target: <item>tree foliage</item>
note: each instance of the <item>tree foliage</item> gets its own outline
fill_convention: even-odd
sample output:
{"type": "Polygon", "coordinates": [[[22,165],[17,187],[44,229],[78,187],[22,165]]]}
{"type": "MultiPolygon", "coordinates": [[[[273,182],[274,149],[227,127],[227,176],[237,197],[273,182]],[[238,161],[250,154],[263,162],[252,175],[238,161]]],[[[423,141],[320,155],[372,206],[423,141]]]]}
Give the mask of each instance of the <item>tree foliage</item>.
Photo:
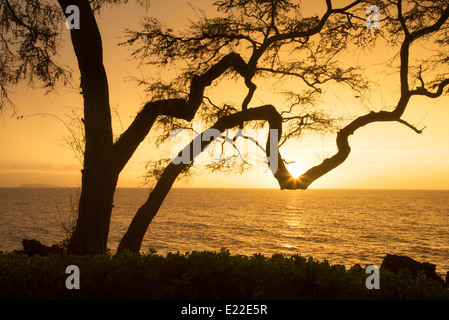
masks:
{"type": "MultiPolygon", "coordinates": [[[[58,83],[64,86],[73,86],[72,71],[68,66],[60,62],[58,57],[65,21],[65,16],[59,4],[55,1],[23,0],[1,0],[0,6],[0,110],[6,107],[14,107],[14,102],[9,98],[9,94],[14,86],[23,81],[32,88],[37,84],[49,92],[54,89],[58,83]]],[[[99,13],[104,5],[114,5],[125,4],[129,0],[90,0],[93,12],[99,13]]],[[[148,0],[137,0],[142,4],[149,4],[148,0]]]]}
{"type": "Polygon", "coordinates": [[[10,87],[17,84],[22,80],[27,81],[28,85],[33,86],[36,80],[40,81],[43,87],[49,90],[53,89],[58,81],[67,84],[70,77],[68,69],[57,62],[55,56],[57,52],[63,25],[63,15],[57,4],[32,0],[3,0],[0,5],[0,71],[0,109],[6,106],[13,106],[12,102],[8,97],[10,87]]]}

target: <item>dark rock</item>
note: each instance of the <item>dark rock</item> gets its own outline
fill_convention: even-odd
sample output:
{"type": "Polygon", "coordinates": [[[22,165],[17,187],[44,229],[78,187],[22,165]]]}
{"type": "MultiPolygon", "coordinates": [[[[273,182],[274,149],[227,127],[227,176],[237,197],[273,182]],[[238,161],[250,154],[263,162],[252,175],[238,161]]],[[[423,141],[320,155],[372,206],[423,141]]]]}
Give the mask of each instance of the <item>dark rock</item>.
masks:
{"type": "Polygon", "coordinates": [[[355,265],[351,267],[349,271],[352,272],[356,272],[354,273],[360,272],[364,272],[364,270],[361,266],[360,264],[355,264],[355,265]]]}
{"type": "Polygon", "coordinates": [[[443,279],[436,274],[436,265],[426,262],[421,263],[409,257],[396,255],[387,254],[382,263],[381,268],[386,269],[398,275],[401,269],[407,269],[411,271],[413,280],[417,278],[419,273],[423,273],[427,278],[438,282],[444,285],[443,279]]]}
{"type": "Polygon", "coordinates": [[[44,245],[40,242],[38,240],[30,239],[32,240],[26,239],[22,239],[23,250],[21,251],[29,256],[38,255],[43,256],[58,255],[62,255],[64,250],[60,247],[56,245],[48,246],[44,245]]]}

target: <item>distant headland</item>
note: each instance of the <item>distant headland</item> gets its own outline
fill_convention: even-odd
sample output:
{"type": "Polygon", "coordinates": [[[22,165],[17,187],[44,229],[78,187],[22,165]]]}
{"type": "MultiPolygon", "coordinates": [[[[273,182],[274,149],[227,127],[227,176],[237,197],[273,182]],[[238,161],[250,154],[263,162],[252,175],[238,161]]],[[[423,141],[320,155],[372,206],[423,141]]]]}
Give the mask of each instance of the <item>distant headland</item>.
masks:
{"type": "Polygon", "coordinates": [[[29,184],[23,183],[25,184],[20,185],[20,188],[59,188],[59,186],[55,185],[39,183],[29,184]]]}

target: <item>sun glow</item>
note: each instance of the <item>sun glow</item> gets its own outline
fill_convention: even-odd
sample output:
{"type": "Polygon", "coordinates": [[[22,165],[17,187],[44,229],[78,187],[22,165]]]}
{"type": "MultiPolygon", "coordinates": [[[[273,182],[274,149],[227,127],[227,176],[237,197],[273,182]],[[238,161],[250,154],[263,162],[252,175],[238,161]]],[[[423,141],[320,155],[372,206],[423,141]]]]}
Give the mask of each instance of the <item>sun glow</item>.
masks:
{"type": "Polygon", "coordinates": [[[295,162],[291,162],[293,163],[286,164],[286,167],[290,173],[294,178],[297,178],[306,171],[304,167],[300,164],[302,163],[295,162]]]}

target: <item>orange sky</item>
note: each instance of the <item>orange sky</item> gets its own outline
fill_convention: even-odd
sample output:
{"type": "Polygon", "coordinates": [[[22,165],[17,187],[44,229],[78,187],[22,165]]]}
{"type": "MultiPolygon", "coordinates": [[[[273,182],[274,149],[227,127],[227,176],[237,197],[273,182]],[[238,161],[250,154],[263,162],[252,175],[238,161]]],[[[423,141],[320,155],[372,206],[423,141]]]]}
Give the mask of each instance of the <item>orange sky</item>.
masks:
{"type": "MultiPolygon", "coordinates": [[[[358,130],[350,140],[352,151],[345,163],[313,184],[311,188],[384,188],[449,189],[449,133],[445,119],[449,117],[448,96],[437,100],[413,98],[404,118],[420,127],[428,126],[421,136],[402,125],[385,123],[373,124],[358,130]]],[[[18,186],[24,183],[42,183],[63,186],[80,186],[80,167],[70,151],[62,146],[62,136],[67,134],[65,126],[52,116],[31,116],[17,121],[7,109],[0,121],[0,187],[18,186]]],[[[98,20],[103,38],[104,60],[109,79],[111,107],[117,108],[121,123],[115,119],[113,128],[117,134],[130,123],[132,118],[146,100],[141,88],[125,80],[128,75],[140,76],[144,70],[136,70],[136,62],[129,60],[130,48],[116,46],[125,27],[132,29],[138,28],[138,18],[144,15],[146,10],[130,4],[106,10],[98,20]]],[[[41,91],[20,86],[15,88],[12,98],[17,107],[18,114],[26,116],[37,113],[48,113],[65,119],[64,114],[82,106],[82,99],[76,90],[62,88],[44,97],[41,91]]],[[[324,137],[316,136],[304,138],[281,149],[283,155],[288,161],[295,160],[303,171],[318,163],[326,156],[331,156],[335,149],[334,136],[329,135],[324,137]]],[[[198,174],[186,183],[179,183],[175,186],[202,187],[278,187],[276,180],[270,175],[264,175],[257,170],[244,175],[198,174]]],[[[153,0],[146,14],[159,18],[169,26],[181,26],[187,21],[186,17],[194,17],[194,13],[184,0],[153,0]]],[[[121,175],[119,187],[141,186],[144,166],[147,159],[154,154],[153,146],[148,140],[143,143],[121,175]]],[[[387,78],[381,73],[377,73],[379,88],[372,93],[371,105],[377,111],[384,105],[394,105],[397,100],[398,87],[396,73],[387,78]]],[[[335,91],[328,94],[334,97],[322,103],[329,109],[333,108],[353,115],[365,113],[364,109],[356,105],[341,92],[335,91]]],[[[76,71],[76,65],[70,42],[66,41],[59,54],[61,62],[70,65],[76,71]]],[[[374,64],[384,58],[382,54],[384,47],[367,60],[372,62],[371,68],[379,68],[374,64]]],[[[260,101],[266,104],[276,100],[264,91],[260,101]]],[[[189,1],[196,7],[204,7],[204,0],[189,1]]],[[[75,71],[74,80],[79,78],[75,71]]]]}

